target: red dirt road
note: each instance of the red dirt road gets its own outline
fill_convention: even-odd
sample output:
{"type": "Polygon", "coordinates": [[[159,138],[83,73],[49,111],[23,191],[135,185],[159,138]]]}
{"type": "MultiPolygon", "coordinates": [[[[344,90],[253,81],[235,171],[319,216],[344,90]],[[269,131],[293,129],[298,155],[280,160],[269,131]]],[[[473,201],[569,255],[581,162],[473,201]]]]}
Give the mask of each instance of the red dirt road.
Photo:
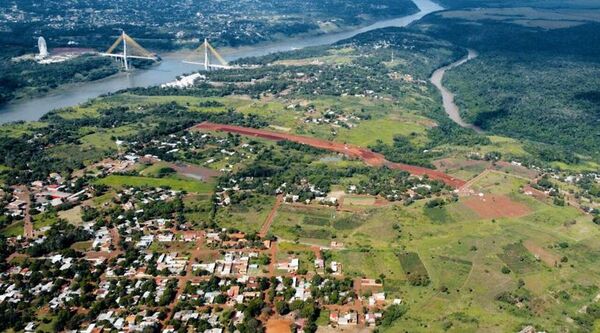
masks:
{"type": "Polygon", "coordinates": [[[259,235],[262,239],[263,238],[267,235],[272,224],[274,220],[276,214],[283,201],[283,195],[278,195],[276,199],[276,201],[273,207],[262,226],[259,235]]]}
{"type": "Polygon", "coordinates": [[[17,199],[24,201],[26,204],[24,211],[24,238],[31,239],[35,238],[35,233],[30,212],[30,208],[31,204],[30,195],[29,189],[25,186],[18,186],[17,189],[17,199]]]}
{"type": "Polygon", "coordinates": [[[429,178],[442,181],[451,187],[458,188],[464,185],[465,181],[453,177],[442,172],[426,168],[400,163],[396,163],[386,160],[382,154],[376,153],[368,149],[353,145],[338,143],[320,139],[303,136],[294,135],[238,126],[219,124],[208,122],[195,125],[193,129],[201,130],[220,131],[235,133],[247,136],[254,136],[266,139],[278,141],[284,140],[291,141],[311,146],[316,148],[323,149],[347,155],[347,156],[362,159],[367,165],[374,166],[386,166],[391,169],[397,169],[406,171],[414,175],[419,176],[428,175],[429,178]]]}

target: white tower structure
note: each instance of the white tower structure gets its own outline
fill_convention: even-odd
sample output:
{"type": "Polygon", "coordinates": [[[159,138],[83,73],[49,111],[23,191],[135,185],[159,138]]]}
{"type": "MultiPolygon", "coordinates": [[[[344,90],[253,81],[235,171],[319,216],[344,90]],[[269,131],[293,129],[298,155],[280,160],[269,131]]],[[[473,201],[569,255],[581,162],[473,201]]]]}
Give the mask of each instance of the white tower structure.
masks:
{"type": "Polygon", "coordinates": [[[41,59],[47,58],[49,54],[48,52],[47,45],[45,40],[44,37],[39,37],[38,40],[38,45],[39,53],[38,57],[41,59]]]}

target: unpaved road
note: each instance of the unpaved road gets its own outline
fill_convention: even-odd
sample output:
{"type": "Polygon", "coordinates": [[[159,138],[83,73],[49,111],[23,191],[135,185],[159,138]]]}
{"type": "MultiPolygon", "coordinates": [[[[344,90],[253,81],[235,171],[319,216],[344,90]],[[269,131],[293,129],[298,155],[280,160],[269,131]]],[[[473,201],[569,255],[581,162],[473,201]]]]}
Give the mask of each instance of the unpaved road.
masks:
{"type": "Polygon", "coordinates": [[[380,167],[385,166],[391,169],[403,170],[408,172],[413,175],[420,176],[427,175],[431,179],[439,180],[454,188],[459,188],[466,183],[464,180],[458,179],[442,172],[422,167],[388,161],[382,154],[376,153],[368,149],[353,145],[335,142],[304,136],[295,135],[245,127],[204,122],[193,127],[196,130],[221,131],[235,133],[247,136],[253,136],[276,141],[287,140],[311,146],[317,148],[331,151],[343,154],[350,157],[358,158],[364,161],[367,165],[380,167]]]}

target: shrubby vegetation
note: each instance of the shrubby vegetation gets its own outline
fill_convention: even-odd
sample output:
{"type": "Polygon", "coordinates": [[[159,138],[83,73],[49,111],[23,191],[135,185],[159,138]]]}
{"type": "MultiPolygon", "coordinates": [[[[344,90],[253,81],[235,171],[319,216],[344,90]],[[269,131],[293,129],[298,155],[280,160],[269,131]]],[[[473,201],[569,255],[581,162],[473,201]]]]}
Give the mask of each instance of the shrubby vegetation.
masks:
{"type": "MultiPolygon", "coordinates": [[[[299,202],[319,196],[323,196],[330,191],[332,185],[339,184],[342,180],[356,176],[364,176],[365,181],[360,181],[355,184],[357,193],[383,196],[390,200],[400,200],[409,198],[405,192],[418,184],[426,183],[430,186],[417,189],[418,194],[424,197],[440,192],[446,188],[444,184],[437,181],[419,180],[413,177],[407,172],[399,170],[391,170],[387,168],[375,168],[363,165],[340,168],[333,168],[326,165],[312,163],[320,156],[325,156],[325,152],[305,145],[283,141],[277,143],[282,149],[275,149],[271,147],[261,147],[253,163],[231,175],[220,179],[220,187],[227,188],[231,186],[231,179],[238,179],[237,185],[243,190],[254,190],[259,193],[267,195],[274,195],[278,189],[287,194],[299,195],[299,202]]],[[[244,191],[230,194],[231,199],[234,204],[246,199],[247,195],[244,191]]]]}

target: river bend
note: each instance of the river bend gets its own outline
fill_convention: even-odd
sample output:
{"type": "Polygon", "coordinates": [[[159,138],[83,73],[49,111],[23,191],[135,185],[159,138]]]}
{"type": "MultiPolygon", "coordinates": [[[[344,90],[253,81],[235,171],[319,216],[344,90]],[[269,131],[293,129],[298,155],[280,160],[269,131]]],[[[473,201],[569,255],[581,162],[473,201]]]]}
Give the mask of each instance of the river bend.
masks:
{"type": "Polygon", "coordinates": [[[459,109],[454,100],[455,95],[442,85],[443,79],[446,72],[476,58],[479,55],[476,51],[469,49],[467,56],[449,65],[437,69],[432,75],[430,79],[431,83],[440,91],[443,101],[443,108],[451,120],[462,127],[472,129],[479,133],[483,131],[478,127],[472,124],[467,123],[461,118],[459,109]]]}

